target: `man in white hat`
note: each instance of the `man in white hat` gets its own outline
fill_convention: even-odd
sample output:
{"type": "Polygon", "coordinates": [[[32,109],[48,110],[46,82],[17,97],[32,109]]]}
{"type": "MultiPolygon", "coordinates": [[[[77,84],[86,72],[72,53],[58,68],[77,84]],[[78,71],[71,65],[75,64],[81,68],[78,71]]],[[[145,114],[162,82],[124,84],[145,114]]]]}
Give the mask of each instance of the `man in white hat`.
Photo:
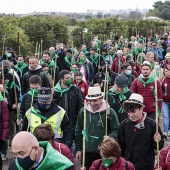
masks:
{"type": "Polygon", "coordinates": [[[128,100],[125,101],[123,107],[124,111],[127,113],[129,118],[125,119],[120,125],[118,129],[118,141],[120,145],[121,149],[121,156],[125,158],[128,161],[132,162],[134,165],[136,170],[152,170],[154,166],[155,157],[154,152],[154,148],[156,151],[156,139],[158,139],[159,145],[159,149],[163,148],[164,143],[163,139],[163,135],[160,128],[159,129],[159,133],[156,133],[156,122],[153,120],[147,117],[145,112],[143,112],[144,107],[145,107],[143,103],[143,98],[140,94],[134,93],[133,93],[128,100]]]}
{"type": "Polygon", "coordinates": [[[101,158],[99,153],[98,150],[98,146],[101,142],[106,134],[105,132],[107,127],[107,135],[113,138],[117,138],[117,131],[119,123],[118,120],[117,116],[114,110],[108,106],[108,120],[108,125],[106,128],[106,102],[103,98],[104,93],[101,92],[101,88],[99,87],[89,87],[88,91],[88,95],[86,97],[87,101],[88,100],[86,108],[86,132],[82,134],[83,130],[84,118],[84,108],[82,108],[78,115],[78,117],[76,127],[76,134],[75,138],[76,150],[77,151],[76,156],[76,160],[79,161],[81,160],[83,146],[82,145],[83,135],[85,135],[86,139],[86,148],[85,153],[86,151],[85,158],[85,165],[86,169],[89,169],[93,161],[101,158]]]}
{"type": "MultiPolygon", "coordinates": [[[[156,116],[155,111],[156,111],[155,106],[155,79],[153,75],[151,73],[151,66],[149,62],[145,60],[141,66],[141,73],[139,77],[135,79],[131,85],[130,90],[143,96],[144,100],[144,104],[145,106],[144,111],[147,112],[147,116],[155,120],[156,116]]],[[[157,95],[158,99],[163,99],[161,98],[163,97],[161,85],[159,81],[157,79],[157,95]]],[[[162,101],[160,100],[158,103],[159,112],[161,111],[162,103],[162,101]]]]}

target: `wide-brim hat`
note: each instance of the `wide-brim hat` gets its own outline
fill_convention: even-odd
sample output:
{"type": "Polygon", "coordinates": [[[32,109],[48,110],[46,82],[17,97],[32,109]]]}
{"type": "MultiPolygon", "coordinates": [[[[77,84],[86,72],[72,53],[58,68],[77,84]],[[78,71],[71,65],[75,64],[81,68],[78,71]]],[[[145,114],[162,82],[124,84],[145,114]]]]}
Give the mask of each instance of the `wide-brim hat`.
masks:
{"type": "Polygon", "coordinates": [[[124,104],[129,104],[127,103],[132,104],[138,104],[142,106],[144,106],[143,101],[143,96],[141,96],[141,95],[136,93],[132,93],[129,99],[124,102],[124,104]]]}
{"type": "Polygon", "coordinates": [[[86,97],[87,100],[90,100],[99,98],[104,96],[104,94],[105,93],[101,92],[101,88],[99,87],[89,87],[88,91],[88,95],[86,97]]]}

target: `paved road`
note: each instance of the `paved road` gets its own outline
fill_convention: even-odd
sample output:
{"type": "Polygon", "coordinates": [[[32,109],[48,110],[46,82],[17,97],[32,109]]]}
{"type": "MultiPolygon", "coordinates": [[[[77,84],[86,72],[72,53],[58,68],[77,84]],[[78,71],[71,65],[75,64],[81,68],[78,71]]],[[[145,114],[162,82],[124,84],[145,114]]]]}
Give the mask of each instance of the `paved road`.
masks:
{"type": "MultiPolygon", "coordinates": [[[[3,170],[8,170],[8,161],[6,160],[7,161],[3,161],[4,166],[3,164],[3,170]]],[[[76,168],[76,170],[80,170],[81,164],[80,166],[80,162],[75,162],[76,168]]],[[[165,146],[170,145],[170,136],[169,139],[165,141],[165,146]]],[[[160,117],[160,125],[161,129],[163,129],[162,126],[162,117],[160,117]]],[[[156,160],[156,159],[155,158],[155,160],[156,160]]]]}

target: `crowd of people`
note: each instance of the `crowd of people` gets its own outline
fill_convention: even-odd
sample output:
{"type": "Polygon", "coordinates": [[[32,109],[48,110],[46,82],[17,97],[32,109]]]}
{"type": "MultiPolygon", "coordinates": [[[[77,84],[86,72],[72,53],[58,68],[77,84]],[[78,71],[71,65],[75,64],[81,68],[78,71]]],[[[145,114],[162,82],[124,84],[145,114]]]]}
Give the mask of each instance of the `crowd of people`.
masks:
{"type": "Polygon", "coordinates": [[[121,36],[114,39],[101,42],[96,35],[88,45],[82,44],[79,50],[73,47],[67,48],[61,43],[57,43],[55,47],[51,47],[42,52],[41,56],[36,54],[29,56],[16,55],[12,48],[8,47],[5,52],[0,61],[0,144],[1,157],[0,162],[0,169],[2,169],[2,160],[6,160],[8,156],[8,150],[12,150],[14,157],[9,167],[9,170],[26,170],[33,169],[42,170],[49,169],[53,170],[76,169],[75,161],[82,162],[82,170],[86,167],[86,170],[152,170],[165,170],[170,168],[170,147],[164,147],[164,140],[168,140],[170,134],[170,34],[166,33],[163,35],[156,34],[152,37],[147,39],[141,35],[136,37],[132,36],[128,40],[121,36]],[[162,115],[163,119],[163,129],[161,130],[155,120],[162,115]],[[159,147],[160,151],[158,162],[155,166],[155,154],[159,147]]]}

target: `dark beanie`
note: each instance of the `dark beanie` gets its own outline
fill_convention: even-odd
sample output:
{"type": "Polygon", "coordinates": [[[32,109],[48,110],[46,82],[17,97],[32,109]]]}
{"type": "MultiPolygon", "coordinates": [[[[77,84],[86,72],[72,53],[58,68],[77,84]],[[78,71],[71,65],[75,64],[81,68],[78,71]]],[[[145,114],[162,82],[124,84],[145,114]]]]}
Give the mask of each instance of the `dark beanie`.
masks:
{"type": "Polygon", "coordinates": [[[121,74],[120,74],[116,76],[115,80],[115,84],[120,87],[123,88],[127,86],[128,84],[128,79],[125,75],[121,74]]]}

